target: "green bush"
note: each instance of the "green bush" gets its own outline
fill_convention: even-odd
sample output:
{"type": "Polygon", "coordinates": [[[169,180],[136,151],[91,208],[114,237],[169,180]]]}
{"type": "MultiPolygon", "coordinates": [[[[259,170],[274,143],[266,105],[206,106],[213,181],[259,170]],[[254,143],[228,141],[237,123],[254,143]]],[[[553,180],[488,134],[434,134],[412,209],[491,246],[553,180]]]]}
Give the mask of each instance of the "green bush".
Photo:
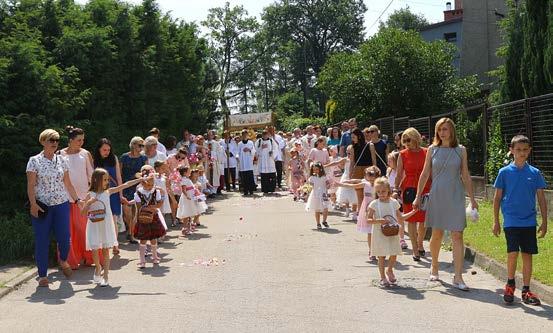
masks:
{"type": "Polygon", "coordinates": [[[486,170],[489,182],[493,182],[497,176],[499,169],[503,167],[506,156],[507,150],[502,138],[501,124],[499,110],[493,113],[491,121],[490,126],[489,136],[487,146],[487,153],[486,170]]]}
{"type": "Polygon", "coordinates": [[[323,126],[326,125],[326,119],[322,117],[320,118],[305,118],[298,114],[294,115],[287,116],[278,120],[278,128],[284,131],[291,131],[297,127],[303,129],[309,125],[319,125],[323,126]]]}
{"type": "Polygon", "coordinates": [[[2,251],[0,251],[0,265],[3,265],[19,259],[30,260],[32,259],[34,248],[34,237],[29,215],[26,213],[18,213],[10,218],[4,216],[0,218],[0,244],[2,244],[2,251]]]}

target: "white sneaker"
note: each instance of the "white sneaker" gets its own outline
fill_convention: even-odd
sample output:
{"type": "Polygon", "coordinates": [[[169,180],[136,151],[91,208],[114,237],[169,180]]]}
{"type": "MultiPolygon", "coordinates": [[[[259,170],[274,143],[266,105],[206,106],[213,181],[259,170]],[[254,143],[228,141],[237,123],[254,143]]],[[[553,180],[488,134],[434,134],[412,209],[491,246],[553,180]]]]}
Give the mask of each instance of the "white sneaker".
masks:
{"type": "Polygon", "coordinates": [[[344,215],[346,217],[348,217],[349,216],[351,212],[350,208],[346,208],[344,215]]]}
{"type": "Polygon", "coordinates": [[[105,287],[109,286],[109,284],[108,280],[106,280],[102,278],[100,284],[101,287],[105,287]]]}
{"type": "Polygon", "coordinates": [[[102,282],[102,276],[100,275],[96,275],[96,271],[94,269],[93,278],[93,282],[97,284],[102,282]]]}
{"type": "Polygon", "coordinates": [[[358,216],[357,212],[353,212],[351,215],[351,219],[353,220],[357,220],[358,216]]]}

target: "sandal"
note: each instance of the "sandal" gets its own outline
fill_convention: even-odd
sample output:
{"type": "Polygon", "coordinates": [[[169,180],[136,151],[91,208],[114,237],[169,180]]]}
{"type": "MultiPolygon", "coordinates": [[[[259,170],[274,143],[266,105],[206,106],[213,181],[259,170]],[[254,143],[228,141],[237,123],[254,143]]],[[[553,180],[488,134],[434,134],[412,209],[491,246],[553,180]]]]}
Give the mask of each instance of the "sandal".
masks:
{"type": "Polygon", "coordinates": [[[424,249],[418,251],[419,255],[419,256],[424,257],[425,255],[426,254],[424,249]]]}
{"type": "Polygon", "coordinates": [[[65,266],[61,266],[62,273],[63,273],[66,278],[70,278],[73,272],[71,268],[67,263],[65,266]]]}
{"type": "Polygon", "coordinates": [[[381,287],[385,288],[390,286],[390,284],[388,280],[384,278],[380,280],[379,285],[381,287]]]}
{"type": "Polygon", "coordinates": [[[396,284],[397,280],[394,274],[389,272],[386,273],[386,274],[388,278],[388,280],[390,283],[391,284],[396,284]]]}
{"type": "Polygon", "coordinates": [[[412,257],[414,261],[418,262],[421,261],[421,257],[417,255],[415,255],[412,257]]]}
{"type": "Polygon", "coordinates": [[[145,267],[145,262],[139,262],[137,265],[138,268],[140,269],[144,269],[145,267]]]}
{"type": "Polygon", "coordinates": [[[429,281],[433,282],[440,281],[439,275],[437,274],[433,275],[435,274],[430,274],[429,279],[429,281]]]}
{"type": "Polygon", "coordinates": [[[43,278],[39,278],[38,285],[40,287],[49,287],[49,282],[47,278],[48,277],[41,277],[43,278]]]}
{"type": "Polygon", "coordinates": [[[113,251],[113,255],[119,255],[120,253],[120,251],[118,247],[114,247],[112,253],[113,251]]]}
{"type": "Polygon", "coordinates": [[[321,224],[319,223],[317,223],[317,229],[321,230],[322,228],[321,224]]]}

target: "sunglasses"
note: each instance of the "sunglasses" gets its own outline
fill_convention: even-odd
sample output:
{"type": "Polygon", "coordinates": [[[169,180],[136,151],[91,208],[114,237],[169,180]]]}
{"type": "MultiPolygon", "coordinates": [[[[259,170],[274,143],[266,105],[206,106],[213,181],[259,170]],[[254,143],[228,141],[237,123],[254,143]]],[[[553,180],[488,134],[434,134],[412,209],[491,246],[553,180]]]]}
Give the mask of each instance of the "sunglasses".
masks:
{"type": "Polygon", "coordinates": [[[52,138],[47,141],[50,143],[59,143],[60,139],[59,138],[57,139],[52,138]]]}
{"type": "Polygon", "coordinates": [[[401,141],[405,144],[407,144],[411,142],[411,139],[410,138],[406,138],[401,141]]]}

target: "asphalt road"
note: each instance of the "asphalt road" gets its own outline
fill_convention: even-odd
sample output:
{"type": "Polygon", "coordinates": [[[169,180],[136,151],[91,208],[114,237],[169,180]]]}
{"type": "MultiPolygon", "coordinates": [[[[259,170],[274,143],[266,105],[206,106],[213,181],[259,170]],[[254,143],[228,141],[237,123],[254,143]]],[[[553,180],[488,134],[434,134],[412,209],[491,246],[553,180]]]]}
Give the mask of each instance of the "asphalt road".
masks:
{"type": "Polygon", "coordinates": [[[441,276],[443,283],[428,283],[429,257],[418,263],[413,262],[408,251],[398,258],[397,270],[400,286],[392,289],[383,289],[377,286],[378,274],[376,265],[368,262],[365,236],[356,232],[354,223],[334,214],[329,219],[332,228],[317,232],[312,215],[305,212],[302,204],[293,202],[289,197],[267,197],[245,198],[230,193],[229,198],[213,203],[213,213],[201,218],[205,226],[187,239],[178,238],[179,231],[172,231],[167,241],[161,245],[162,263],[156,268],[150,262],[143,272],[136,268],[137,246],[122,245],[121,257],[113,259],[109,287],[102,288],[91,283],[93,268],[80,269],[69,281],[53,269],[49,277],[54,281],[49,289],[37,288],[36,280],[30,281],[0,301],[0,332],[127,332],[132,331],[153,332],[370,332],[387,330],[397,332],[553,332],[553,308],[548,305],[533,307],[521,304],[517,290],[517,303],[511,306],[503,305],[501,296],[502,282],[477,268],[468,266],[465,280],[471,288],[470,292],[459,291],[451,288],[451,253],[443,253],[441,276]]]}

